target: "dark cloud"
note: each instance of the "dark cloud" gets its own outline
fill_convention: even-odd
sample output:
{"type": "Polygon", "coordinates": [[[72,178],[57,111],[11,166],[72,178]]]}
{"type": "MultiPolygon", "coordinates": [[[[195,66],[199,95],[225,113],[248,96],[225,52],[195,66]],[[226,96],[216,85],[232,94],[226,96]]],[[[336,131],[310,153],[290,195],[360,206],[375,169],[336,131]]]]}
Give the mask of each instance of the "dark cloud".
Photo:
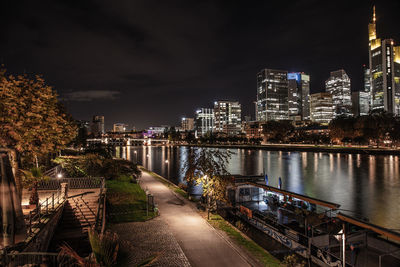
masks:
{"type": "Polygon", "coordinates": [[[115,100],[119,98],[120,92],[116,91],[104,90],[93,90],[91,91],[76,91],[68,93],[66,93],[64,97],[62,99],[65,101],[78,101],[80,102],[102,100],[115,100]]]}
{"type": "MultiPolygon", "coordinates": [[[[192,116],[197,107],[210,107],[215,99],[239,100],[243,105],[243,115],[254,114],[253,102],[256,97],[256,73],[263,68],[276,68],[311,73],[311,91],[316,92],[323,90],[325,81],[333,70],[344,68],[352,79],[353,91],[362,88],[362,64],[368,63],[368,38],[367,27],[371,17],[372,1],[352,1],[340,0],[332,2],[312,0],[288,1],[131,1],[97,1],[81,0],[49,1],[6,1],[0,10],[0,62],[5,64],[10,73],[29,73],[42,74],[48,83],[53,86],[63,98],[69,100],[64,104],[76,119],[90,119],[93,114],[104,114],[108,128],[117,120],[139,128],[162,124],[177,124],[182,115],[192,116]]],[[[400,1],[387,1],[377,2],[378,36],[391,37],[400,42],[396,13],[400,8],[400,1]]]]}

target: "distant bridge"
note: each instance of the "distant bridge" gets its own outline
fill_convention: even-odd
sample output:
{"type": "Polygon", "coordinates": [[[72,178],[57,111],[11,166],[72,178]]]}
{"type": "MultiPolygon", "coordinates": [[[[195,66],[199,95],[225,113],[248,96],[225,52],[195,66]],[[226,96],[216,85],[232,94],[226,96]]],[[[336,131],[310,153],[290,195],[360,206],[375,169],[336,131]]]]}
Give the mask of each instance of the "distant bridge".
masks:
{"type": "Polygon", "coordinates": [[[122,146],[138,146],[142,145],[163,144],[168,144],[170,140],[164,139],[143,138],[137,138],[123,137],[117,138],[104,137],[100,138],[95,138],[87,139],[88,144],[97,144],[99,143],[104,144],[108,144],[122,146]]]}

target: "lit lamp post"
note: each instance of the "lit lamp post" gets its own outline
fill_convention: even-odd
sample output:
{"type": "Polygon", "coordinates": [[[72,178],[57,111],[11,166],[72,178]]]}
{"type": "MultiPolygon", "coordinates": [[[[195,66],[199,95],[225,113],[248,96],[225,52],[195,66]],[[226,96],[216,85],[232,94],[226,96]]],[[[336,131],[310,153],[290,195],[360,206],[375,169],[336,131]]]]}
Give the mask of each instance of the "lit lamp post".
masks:
{"type": "Polygon", "coordinates": [[[209,184],[209,179],[207,175],[205,175],[207,187],[207,198],[206,200],[207,204],[206,202],[207,208],[207,215],[209,221],[210,218],[210,199],[209,184]]]}
{"type": "Polygon", "coordinates": [[[343,222],[343,230],[342,239],[343,253],[342,251],[343,257],[343,266],[346,266],[346,242],[345,229],[345,225],[343,222]]]}
{"type": "Polygon", "coordinates": [[[137,165],[137,151],[136,150],[134,151],[135,157],[135,162],[137,165]]]}

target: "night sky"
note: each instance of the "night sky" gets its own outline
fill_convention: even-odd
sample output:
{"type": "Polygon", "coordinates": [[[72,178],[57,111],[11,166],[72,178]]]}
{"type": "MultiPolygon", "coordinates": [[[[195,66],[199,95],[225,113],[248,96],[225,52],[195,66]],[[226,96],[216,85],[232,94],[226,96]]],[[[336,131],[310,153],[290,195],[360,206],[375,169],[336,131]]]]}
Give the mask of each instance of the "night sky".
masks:
{"type": "MultiPolygon", "coordinates": [[[[311,75],[311,93],[324,90],[324,82],[329,76],[329,72],[342,68],[346,70],[352,80],[352,91],[362,89],[362,64],[368,64],[368,24],[371,19],[373,1],[229,1],[132,1],[75,1],[57,1],[3,1],[0,10],[0,62],[12,73],[42,74],[49,85],[55,88],[69,111],[75,119],[90,120],[93,114],[105,115],[106,128],[110,129],[113,123],[123,122],[138,129],[150,126],[167,125],[178,125],[183,116],[192,117],[197,107],[211,107],[214,101],[220,99],[237,100],[242,103],[243,115],[255,116],[253,102],[256,98],[256,73],[263,68],[285,69],[289,71],[303,71],[311,75]]],[[[400,44],[400,16],[400,0],[376,2],[378,38],[393,38],[400,44]]]]}

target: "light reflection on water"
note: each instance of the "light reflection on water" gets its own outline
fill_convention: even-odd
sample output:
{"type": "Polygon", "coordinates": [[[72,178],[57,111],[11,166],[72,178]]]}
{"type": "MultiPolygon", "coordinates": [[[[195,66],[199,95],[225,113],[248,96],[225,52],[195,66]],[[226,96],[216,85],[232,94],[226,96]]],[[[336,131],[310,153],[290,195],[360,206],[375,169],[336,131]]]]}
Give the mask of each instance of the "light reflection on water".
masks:
{"type": "MultiPolygon", "coordinates": [[[[233,153],[228,168],[232,174],[253,175],[260,175],[265,171],[269,177],[269,185],[278,186],[278,177],[282,177],[283,189],[340,204],[343,209],[349,210],[368,218],[374,223],[389,228],[400,229],[400,212],[398,208],[400,201],[400,193],[399,160],[398,156],[368,155],[336,153],[292,152],[239,149],[230,149],[233,153]]],[[[171,147],[167,146],[147,147],[131,147],[116,148],[117,156],[132,160],[165,177],[177,184],[183,181],[182,169],[187,153],[187,147],[171,147]]]]}

